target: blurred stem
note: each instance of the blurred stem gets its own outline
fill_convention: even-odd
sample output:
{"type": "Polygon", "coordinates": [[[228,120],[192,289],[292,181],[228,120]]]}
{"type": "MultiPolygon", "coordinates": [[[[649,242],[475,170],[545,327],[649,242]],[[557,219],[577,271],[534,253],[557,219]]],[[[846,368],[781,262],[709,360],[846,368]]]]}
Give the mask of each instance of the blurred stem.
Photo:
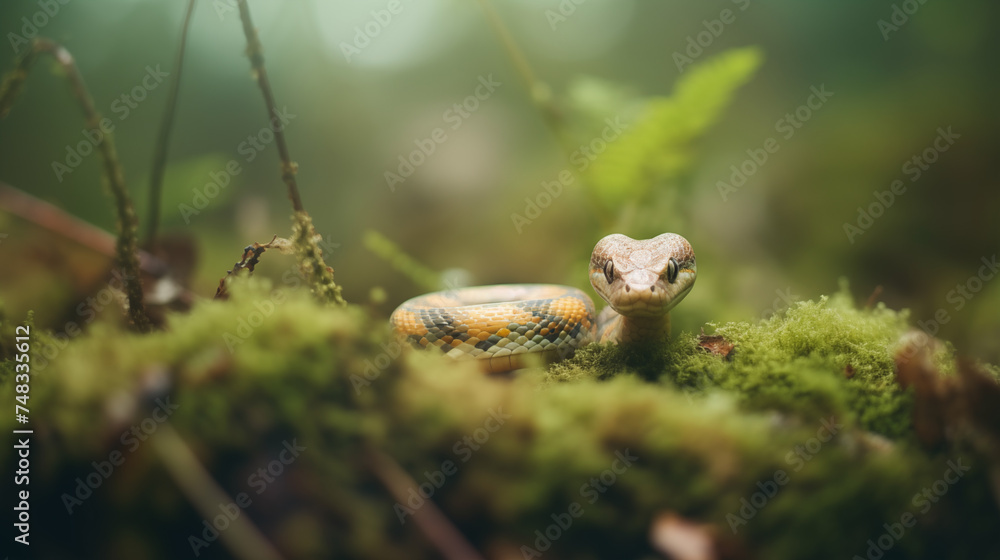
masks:
{"type": "Polygon", "coordinates": [[[51,55],[62,69],[74,95],[81,106],[90,138],[98,138],[96,145],[102,157],[104,177],[116,203],[119,233],[116,245],[116,257],[122,270],[124,285],[129,307],[128,313],[134,327],[141,332],[149,332],[150,323],[145,311],[139,269],[137,234],[137,219],[124,180],[123,171],[116,152],[110,126],[101,127],[102,119],[95,106],[72,56],[64,47],[49,39],[35,38],[31,48],[19,60],[15,69],[8,74],[0,86],[0,119],[6,116],[22,87],[31,68],[41,54],[51,55]]]}
{"type": "Polygon", "coordinates": [[[159,224],[163,180],[165,173],[170,134],[175,114],[181,79],[187,36],[193,10],[196,0],[189,0],[182,26],[180,42],[174,67],[174,75],[169,89],[167,104],[154,151],[154,158],[150,183],[149,208],[145,245],[150,248],[154,245],[159,224]]]}
{"type": "Polygon", "coordinates": [[[320,302],[341,305],[347,304],[341,295],[341,288],[334,282],[334,270],[325,264],[311,218],[303,208],[295,176],[298,167],[291,161],[285,140],[281,118],[276,106],[265,68],[261,44],[256,30],[253,25],[246,0],[237,0],[242,23],[247,42],[247,54],[250,59],[255,78],[262,92],[270,118],[270,126],[273,131],[281,162],[282,178],[288,188],[289,195],[294,209],[292,242],[301,269],[314,295],[320,302]]]}
{"type": "MultiPolygon", "coordinates": [[[[78,218],[47,202],[39,199],[0,180],[0,209],[74,242],[84,247],[113,259],[115,255],[115,235],[78,218]]],[[[140,249],[138,253],[140,270],[157,277],[163,276],[166,271],[166,264],[156,256],[140,249]]]]}
{"type": "Polygon", "coordinates": [[[334,281],[334,271],[324,261],[319,243],[321,237],[316,232],[312,224],[311,218],[307,212],[301,211],[293,215],[293,223],[292,246],[299,262],[300,269],[310,286],[314,297],[321,302],[327,304],[345,305],[346,303],[341,294],[341,287],[334,281]]]}
{"type": "Polygon", "coordinates": [[[297,167],[295,163],[291,161],[285,140],[279,112],[276,107],[273,95],[264,64],[261,44],[256,30],[252,22],[246,0],[237,0],[243,28],[247,41],[247,54],[250,59],[255,78],[262,92],[270,118],[270,123],[281,160],[282,178],[287,186],[293,209],[297,213],[304,211],[295,177],[297,167]]]}
{"type": "Polygon", "coordinates": [[[503,21],[489,0],[480,0],[481,5],[492,27],[526,86],[532,101],[541,112],[544,120],[556,138],[567,152],[571,151],[572,142],[563,125],[560,113],[552,98],[551,91],[547,84],[537,79],[527,59],[516,43],[503,21]]]}
{"type": "MultiPolygon", "coordinates": [[[[411,514],[416,525],[446,560],[483,560],[483,556],[479,554],[432,500],[427,499],[422,506],[411,514]]],[[[366,450],[367,462],[374,474],[398,504],[406,503],[410,491],[418,485],[400,465],[391,456],[369,446],[366,450]]]]}
{"type": "MultiPolygon", "coordinates": [[[[527,59],[513,38],[509,30],[489,0],[480,0],[481,5],[493,29],[526,86],[532,101],[541,113],[544,121],[562,148],[568,161],[571,155],[577,148],[573,138],[566,129],[562,114],[554,101],[550,87],[537,79],[527,59]]],[[[584,184],[581,189],[590,205],[591,211],[601,224],[602,229],[606,229],[614,223],[613,217],[584,184]]],[[[583,184],[585,180],[577,174],[583,184]]]]}
{"type": "MultiPolygon", "coordinates": [[[[218,485],[181,437],[168,423],[158,427],[159,432],[151,440],[153,447],[169,474],[195,509],[207,520],[218,516],[222,505],[232,505],[236,502],[218,485]]],[[[218,531],[220,538],[224,544],[236,558],[247,560],[281,560],[280,554],[244,513],[232,519],[229,529],[218,531]]]]}
{"type": "Polygon", "coordinates": [[[364,232],[362,241],[365,247],[380,257],[388,264],[423,289],[430,291],[436,291],[442,289],[442,274],[430,269],[408,254],[394,242],[384,235],[377,231],[369,229],[364,232]]]}

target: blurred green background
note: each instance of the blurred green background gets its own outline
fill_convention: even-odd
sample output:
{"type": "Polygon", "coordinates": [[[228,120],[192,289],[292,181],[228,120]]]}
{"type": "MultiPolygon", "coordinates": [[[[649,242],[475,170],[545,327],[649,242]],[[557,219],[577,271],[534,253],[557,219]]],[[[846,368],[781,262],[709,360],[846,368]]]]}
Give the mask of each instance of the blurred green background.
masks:
{"type": "MultiPolygon", "coordinates": [[[[369,249],[365,232],[377,232],[425,267],[466,283],[557,282],[586,286],[587,255],[600,236],[615,231],[638,237],[669,230],[686,236],[698,253],[699,283],[673,316],[676,329],[697,330],[703,323],[764,317],[797,300],[835,291],[842,276],[861,305],[881,285],[880,299],[925,321],[943,309],[949,319],[938,336],[954,341],[961,353],[1000,363],[1000,279],[988,282],[960,309],[953,291],[998,252],[1000,196],[997,171],[1000,34],[991,25],[1000,15],[1000,5],[979,1],[827,3],[783,1],[496,1],[496,11],[547,92],[559,127],[552,131],[478,1],[403,0],[387,24],[372,23],[390,2],[250,1],[278,103],[294,116],[285,128],[304,203],[320,233],[340,247],[326,254],[347,299],[386,315],[401,301],[428,290],[369,249]],[[706,132],[687,145],[673,173],[644,184],[642,198],[622,191],[614,214],[601,220],[578,179],[518,233],[511,217],[564,169],[574,169],[565,147],[600,135],[600,117],[638,118],[642,99],[671,95],[677,80],[731,48],[758,46],[764,61],[706,132]],[[384,176],[439,126],[448,138],[393,191],[384,176]],[[737,191],[722,198],[718,185],[770,136],[781,146],[737,191]],[[859,207],[868,207],[899,178],[908,187],[864,233],[849,240],[843,224],[857,225],[859,207]],[[902,166],[932,145],[941,126],[961,136],[912,182],[902,166]],[[834,93],[787,139],[779,121],[808,101],[813,86],[834,93]],[[490,77],[501,84],[455,130],[453,109],[490,77]],[[344,49],[367,24],[378,32],[348,57],[344,49]],[[676,60],[700,35],[704,46],[680,72],[676,60]],[[383,287],[385,297],[372,299],[372,287],[383,287]],[[713,23],[728,9],[731,23],[713,23]]],[[[242,144],[268,124],[263,103],[251,76],[238,14],[230,0],[202,0],[194,13],[169,158],[162,215],[163,231],[196,239],[200,255],[193,290],[207,298],[246,244],[290,233],[290,211],[273,143],[261,153],[242,144]],[[197,216],[180,212],[231,159],[243,169],[197,216]]],[[[114,122],[117,145],[143,229],[154,142],[168,94],[165,81],[124,114],[121,97],[141,84],[149,66],[171,73],[186,3],[143,0],[70,1],[48,18],[35,0],[0,3],[0,72],[12,69],[28,17],[46,21],[38,33],[61,42],[73,53],[100,111],[114,122]]],[[[99,157],[92,153],[60,181],[51,166],[82,140],[83,121],[65,83],[46,61],[35,68],[18,103],[0,126],[0,179],[107,230],[115,229],[110,197],[100,188],[99,157]]],[[[32,307],[52,323],[78,303],[70,258],[108,266],[105,258],[81,249],[52,253],[52,236],[0,211],[1,296],[14,317],[32,307]]],[[[280,281],[292,258],[268,253],[257,271],[280,281]]]]}

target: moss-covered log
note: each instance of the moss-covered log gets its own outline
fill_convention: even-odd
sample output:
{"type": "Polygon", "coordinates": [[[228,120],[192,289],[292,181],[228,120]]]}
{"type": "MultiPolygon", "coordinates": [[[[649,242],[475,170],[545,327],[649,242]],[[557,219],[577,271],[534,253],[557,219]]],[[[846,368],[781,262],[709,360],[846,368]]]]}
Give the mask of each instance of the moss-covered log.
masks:
{"type": "MultiPolygon", "coordinates": [[[[892,542],[883,558],[981,558],[997,551],[1000,517],[987,480],[992,461],[965,433],[929,451],[912,429],[913,395],[896,382],[893,355],[908,326],[906,315],[886,309],[856,310],[844,295],[800,304],[767,322],[717,325],[716,333],[735,346],[727,357],[705,351],[696,335],[679,334],[667,348],[632,350],[594,346],[564,364],[510,378],[484,376],[470,364],[405,350],[390,338],[386,325],[357,306],[326,307],[303,295],[271,289],[265,282],[234,282],[231,301],[201,303],[188,315],[173,316],[166,331],[141,336],[98,324],[32,379],[32,482],[33,548],[46,557],[63,557],[85,549],[110,558],[231,557],[209,526],[228,526],[229,504],[207,504],[223,516],[205,520],[164,465],[157,441],[166,423],[179,434],[221,488],[240,506],[239,511],[287,558],[438,558],[438,553],[414,521],[431,500],[485,558],[657,558],[648,536],[654,519],[667,511],[712,528],[712,538],[724,558],[865,558],[871,542],[892,542]],[[372,452],[391,456],[414,480],[408,500],[396,502],[373,467],[372,452]],[[904,534],[883,538],[899,524],[904,534]]],[[[0,388],[4,402],[13,400],[9,374],[0,388]]],[[[0,455],[5,466],[16,461],[9,446],[0,455]]],[[[937,356],[942,364],[952,359],[947,349],[937,356]]]]}

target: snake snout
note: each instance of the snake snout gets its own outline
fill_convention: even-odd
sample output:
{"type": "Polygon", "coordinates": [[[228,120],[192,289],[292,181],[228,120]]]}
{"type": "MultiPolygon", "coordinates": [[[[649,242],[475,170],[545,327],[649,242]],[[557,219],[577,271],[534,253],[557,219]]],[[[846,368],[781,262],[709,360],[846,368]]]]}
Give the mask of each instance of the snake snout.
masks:
{"type": "Polygon", "coordinates": [[[655,286],[659,279],[659,276],[649,270],[642,269],[629,272],[623,275],[624,287],[627,292],[635,291],[640,292],[651,291],[655,291],[655,286]]]}
{"type": "Polygon", "coordinates": [[[594,289],[620,317],[618,321],[606,320],[602,329],[601,340],[619,341],[634,337],[647,339],[669,331],[667,317],[671,309],[684,299],[693,286],[697,274],[694,253],[689,243],[678,234],[664,233],[651,239],[637,240],[621,234],[611,234],[598,241],[592,253],[590,267],[590,281],[594,289]]]}
{"type": "Polygon", "coordinates": [[[620,288],[607,293],[605,297],[610,305],[621,314],[639,316],[656,316],[664,314],[668,311],[668,292],[663,283],[662,279],[653,271],[646,269],[636,269],[622,274],[620,288]]]}

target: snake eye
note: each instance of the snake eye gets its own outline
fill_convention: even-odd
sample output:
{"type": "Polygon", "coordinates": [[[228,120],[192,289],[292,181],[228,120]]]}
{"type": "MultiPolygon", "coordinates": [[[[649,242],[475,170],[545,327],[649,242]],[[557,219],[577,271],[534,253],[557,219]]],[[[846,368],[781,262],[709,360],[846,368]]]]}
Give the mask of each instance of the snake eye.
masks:
{"type": "Polygon", "coordinates": [[[605,264],[604,268],[604,272],[608,285],[612,283],[614,279],[614,267],[613,262],[610,258],[605,264]]]}
{"type": "Polygon", "coordinates": [[[675,282],[678,276],[679,272],[679,266],[677,262],[674,258],[670,258],[667,268],[667,280],[671,285],[675,282]]]}

